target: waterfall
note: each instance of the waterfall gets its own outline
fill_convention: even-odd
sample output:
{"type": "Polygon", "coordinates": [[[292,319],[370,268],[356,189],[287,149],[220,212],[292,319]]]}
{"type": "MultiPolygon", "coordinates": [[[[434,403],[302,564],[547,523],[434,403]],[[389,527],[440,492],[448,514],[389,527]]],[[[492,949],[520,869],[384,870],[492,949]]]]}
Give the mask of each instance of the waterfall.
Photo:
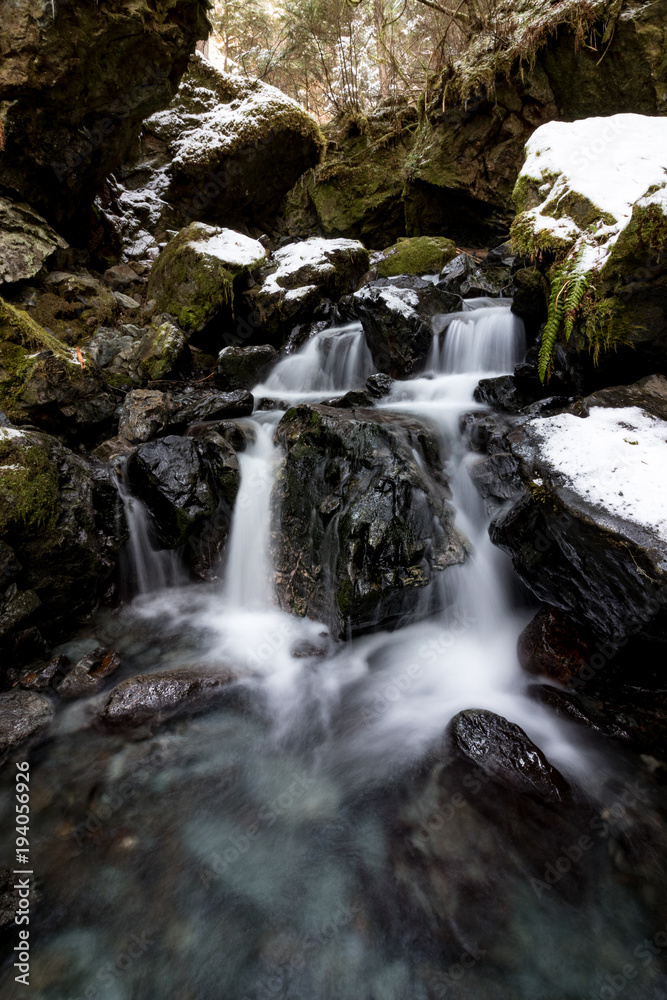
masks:
{"type": "Polygon", "coordinates": [[[480,373],[485,375],[500,374],[511,370],[520,358],[525,348],[525,339],[522,321],[511,312],[511,300],[503,300],[482,298],[464,301],[464,312],[442,316],[435,324],[436,332],[427,365],[430,371],[449,374],[480,373]]]}
{"type": "Polygon", "coordinates": [[[271,373],[266,381],[253,390],[256,398],[267,397],[291,402],[313,400],[363,387],[365,381],[375,370],[362,326],[357,322],[346,326],[328,329],[313,336],[299,352],[281,360],[271,373]]]}
{"type": "Polygon", "coordinates": [[[123,468],[113,477],[122,504],[129,535],[121,565],[122,578],[126,586],[138,595],[146,596],[186,582],[186,577],[177,552],[170,550],[161,550],[155,547],[156,538],[152,517],[143,503],[130,492],[123,468]]]}

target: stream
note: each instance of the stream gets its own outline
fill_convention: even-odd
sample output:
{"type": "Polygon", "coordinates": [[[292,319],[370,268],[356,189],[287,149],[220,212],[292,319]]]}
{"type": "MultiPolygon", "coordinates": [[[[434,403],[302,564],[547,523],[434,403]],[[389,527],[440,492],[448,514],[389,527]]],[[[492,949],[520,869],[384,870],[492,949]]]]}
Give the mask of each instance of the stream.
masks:
{"type": "MultiPolygon", "coordinates": [[[[433,1000],[447,996],[464,1000],[582,1000],[589,997],[660,998],[667,994],[657,952],[641,951],[643,941],[664,929],[652,923],[659,880],[646,829],[652,811],[639,774],[596,736],[562,721],[531,696],[517,660],[517,638],[533,613],[505,555],[488,540],[489,515],[468,473],[476,457],[467,448],[460,417],[478,408],[472,395],[479,379],[509,372],[525,353],[523,329],[506,300],[475,299],[459,314],[441,317],[424,375],[395,384],[378,408],[427,420],[438,435],[458,524],[473,546],[464,566],[450,568],[424,596],[426,617],[397,630],[335,642],[320,624],[286,614],[276,606],[271,583],[271,493],[281,454],[273,439],[286,405],[323,400],[362,386],[374,369],[360,324],[319,332],[296,354],[283,359],[253,395],[280,408],[260,410],[242,421],[250,443],[240,455],[241,482],[219,582],[186,584],[171,556],[153,551],[147,511],[120,486],[131,535],[127,554],[140,593],[118,614],[103,610],[77,638],[58,649],[73,658],[100,644],[118,650],[123,664],[119,678],[191,664],[215,670],[229,665],[241,678],[239,700],[131,737],[92,725],[93,715],[108,693],[64,707],[52,741],[36,754],[32,766],[32,854],[39,896],[33,907],[31,989],[15,984],[8,959],[1,995],[56,1000],[433,1000]],[[618,825],[627,841],[647,841],[640,866],[618,863],[618,839],[587,826],[591,849],[558,840],[555,858],[549,844],[540,869],[578,851],[586,878],[563,871],[559,891],[536,887],[529,871],[478,823],[442,820],[456,867],[475,879],[474,893],[461,881],[449,880],[449,923],[425,900],[431,890],[406,890],[406,858],[395,826],[406,823],[433,748],[457,712],[487,709],[519,725],[592,808],[609,814],[626,793],[618,825]]],[[[7,778],[2,786],[3,847],[11,852],[13,803],[7,778]]],[[[415,861],[415,884],[437,877],[438,867],[415,861]]]]}

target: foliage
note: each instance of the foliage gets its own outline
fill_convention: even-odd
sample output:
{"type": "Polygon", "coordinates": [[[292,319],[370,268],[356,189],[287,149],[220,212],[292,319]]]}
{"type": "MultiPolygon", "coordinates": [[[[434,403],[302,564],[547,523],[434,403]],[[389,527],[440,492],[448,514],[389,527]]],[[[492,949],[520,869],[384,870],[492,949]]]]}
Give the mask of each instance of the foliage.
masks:
{"type": "Polygon", "coordinates": [[[538,361],[538,373],[542,382],[547,381],[550,375],[559,335],[567,343],[570,338],[578,311],[589,286],[589,275],[581,269],[582,257],[586,244],[582,244],[578,252],[558,266],[552,280],[547,323],[543,332],[538,361]]]}

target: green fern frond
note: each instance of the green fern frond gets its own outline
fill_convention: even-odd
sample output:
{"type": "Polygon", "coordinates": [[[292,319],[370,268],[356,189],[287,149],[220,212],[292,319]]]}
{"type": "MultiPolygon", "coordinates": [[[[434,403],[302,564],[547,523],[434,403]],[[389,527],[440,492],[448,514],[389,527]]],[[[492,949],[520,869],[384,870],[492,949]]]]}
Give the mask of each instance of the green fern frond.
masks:
{"type": "Polygon", "coordinates": [[[578,270],[586,247],[582,244],[574,256],[566,259],[559,268],[552,282],[547,321],[543,334],[538,359],[538,373],[542,384],[549,379],[558,340],[561,331],[566,344],[570,338],[578,310],[589,286],[589,275],[578,270]]]}

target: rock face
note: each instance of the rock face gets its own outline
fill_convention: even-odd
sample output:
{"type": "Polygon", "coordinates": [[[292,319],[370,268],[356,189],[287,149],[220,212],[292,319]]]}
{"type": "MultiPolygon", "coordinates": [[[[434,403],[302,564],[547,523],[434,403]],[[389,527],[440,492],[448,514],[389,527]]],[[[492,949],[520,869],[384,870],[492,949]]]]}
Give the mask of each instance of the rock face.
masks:
{"type": "Polygon", "coordinates": [[[69,228],[76,218],[86,214],[98,185],[124,161],[142,120],[170,102],[197,40],[208,36],[205,0],[161,0],[129,4],[116,0],[101,4],[89,0],[73,3],[30,1],[5,5],[0,53],[0,102],[4,139],[0,153],[0,183],[43,212],[52,223],[69,228]]]}
{"type": "Polygon", "coordinates": [[[375,626],[396,627],[417,612],[420,597],[442,570],[465,561],[466,541],[454,527],[448,488],[439,470],[438,444],[426,428],[416,421],[366,410],[346,410],[302,405],[286,412],[276,434],[286,453],[273,496],[274,540],[277,594],[282,607],[325,623],[335,635],[364,632],[375,626]]]}
{"type": "Polygon", "coordinates": [[[27,204],[14,202],[7,198],[0,196],[0,285],[32,278],[40,271],[45,261],[49,259],[58,247],[67,248],[66,242],[27,204]]]}
{"type": "Polygon", "coordinates": [[[330,238],[340,237],[361,240],[366,246],[379,250],[405,234],[404,206],[402,200],[404,167],[414,141],[415,109],[407,106],[397,106],[375,110],[371,115],[348,118],[331,136],[330,147],[323,163],[305,174],[288,195],[283,206],[287,232],[293,238],[303,238],[317,234],[330,238]]]}
{"type": "Polygon", "coordinates": [[[284,247],[273,254],[261,274],[262,284],[250,290],[246,297],[246,301],[254,316],[256,325],[260,327],[263,337],[280,346],[295,326],[313,321],[323,309],[323,299],[334,303],[342,296],[353,291],[361,278],[368,270],[370,258],[368,251],[360,242],[342,239],[330,240],[313,238],[284,247]]]}
{"type": "Polygon", "coordinates": [[[376,369],[397,379],[409,377],[422,370],[432,346],[435,317],[460,310],[463,306],[460,297],[437,287],[418,277],[401,277],[372,281],[355,293],[350,302],[350,309],[361,320],[376,369]]]}
{"type": "Polygon", "coordinates": [[[218,536],[225,537],[239,483],[238,461],[231,447],[218,434],[196,440],[171,435],[142,445],[128,458],[127,475],[133,494],[144,503],[153,517],[161,544],[168,548],[179,547],[204,528],[207,521],[217,513],[216,522],[220,522],[218,536]]]}
{"type": "Polygon", "coordinates": [[[179,228],[196,219],[222,225],[262,225],[275,214],[281,199],[305,170],[317,163],[324,142],[317,125],[301,106],[273,87],[258,81],[221,73],[198,54],[192,58],[186,75],[170,107],[145,121],[138,153],[116,176],[103,197],[104,210],[111,224],[117,229],[127,256],[138,256],[163,239],[167,229],[179,228]]]}
{"type": "Polygon", "coordinates": [[[511,554],[517,572],[538,597],[589,626],[599,636],[616,642],[635,634],[667,639],[667,616],[664,598],[667,568],[667,534],[661,502],[667,446],[667,380],[656,376],[632,386],[600,391],[576,406],[573,412],[526,421],[493,445],[490,460],[516,501],[497,516],[490,529],[493,540],[511,554]]]}
{"type": "Polygon", "coordinates": [[[1,643],[9,648],[11,635],[36,624],[48,631],[63,617],[71,624],[94,607],[111,569],[118,544],[111,536],[115,525],[106,523],[103,512],[106,507],[113,509],[115,493],[106,476],[99,476],[96,467],[64,447],[56,440],[44,434],[0,427],[0,465],[2,469],[2,489],[0,493],[0,533],[15,555],[5,559],[3,593],[0,598],[2,625],[1,643]]]}
{"type": "Polygon", "coordinates": [[[259,267],[265,259],[266,252],[260,243],[231,230],[217,228],[196,222],[183,229],[168,245],[155,262],[150,275],[147,292],[149,300],[154,300],[158,312],[173,315],[182,329],[191,334],[202,330],[220,313],[230,318],[233,313],[234,296],[241,278],[259,267]]]}

